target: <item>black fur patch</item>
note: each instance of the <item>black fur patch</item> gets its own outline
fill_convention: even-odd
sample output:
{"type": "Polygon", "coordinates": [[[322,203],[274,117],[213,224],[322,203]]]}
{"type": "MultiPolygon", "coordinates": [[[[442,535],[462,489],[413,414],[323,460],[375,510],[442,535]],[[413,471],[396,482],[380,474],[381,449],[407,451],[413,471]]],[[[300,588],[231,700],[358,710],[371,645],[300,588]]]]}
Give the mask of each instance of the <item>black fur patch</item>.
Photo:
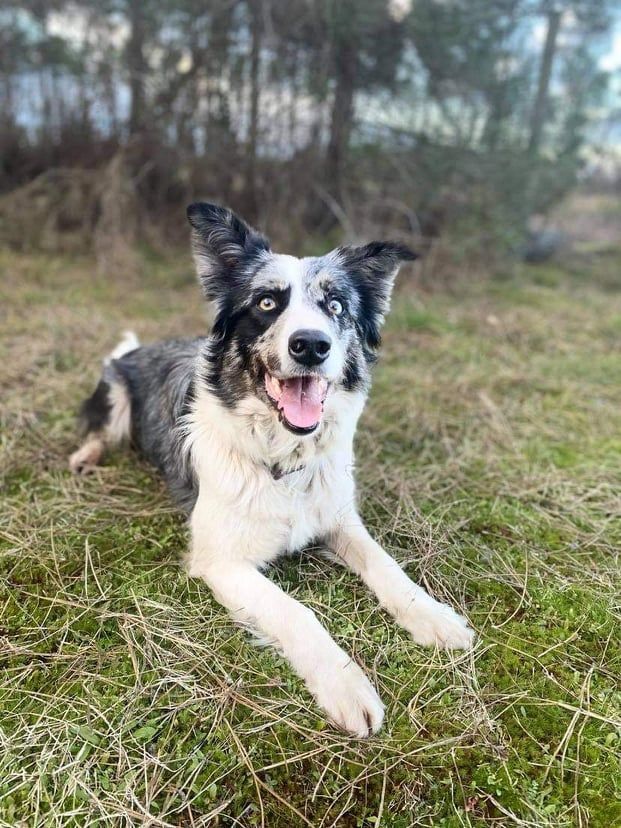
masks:
{"type": "Polygon", "coordinates": [[[250,294],[251,284],[265,263],[265,255],[269,250],[269,241],[261,234],[252,228],[230,210],[213,204],[198,202],[187,207],[187,215],[192,228],[192,244],[199,277],[205,296],[216,304],[216,316],[212,330],[212,340],[206,356],[205,378],[212,390],[226,406],[233,407],[252,385],[249,374],[251,369],[250,346],[269,326],[277,316],[277,312],[261,312],[254,306],[256,298],[250,294]]]}
{"type": "Polygon", "coordinates": [[[192,407],[195,401],[195,381],[193,377],[190,381],[184,396],[180,411],[180,418],[187,417],[192,411],[192,407]]]}
{"type": "Polygon", "coordinates": [[[212,330],[214,337],[207,355],[205,377],[211,389],[227,407],[232,408],[247,394],[263,383],[263,370],[266,366],[259,364],[253,349],[254,344],[274,323],[286,308],[290,300],[291,289],[271,289],[267,287],[258,288],[249,294],[248,284],[231,286],[222,300],[212,330]],[[270,311],[262,311],[257,304],[264,295],[273,298],[277,307],[270,311]]]}
{"type": "Polygon", "coordinates": [[[192,228],[192,242],[199,278],[207,298],[216,301],[221,300],[231,288],[234,290],[246,283],[257,270],[257,265],[253,266],[260,254],[269,251],[269,241],[261,234],[252,228],[227,208],[203,202],[196,202],[187,207],[187,215],[192,228]]]}
{"type": "Polygon", "coordinates": [[[373,361],[373,353],[381,343],[380,331],[384,316],[388,309],[395,275],[401,261],[414,261],[418,256],[406,246],[396,242],[380,242],[376,241],[359,247],[343,247],[335,250],[340,263],[350,277],[353,285],[359,295],[361,307],[355,318],[355,323],[365,344],[365,354],[369,361],[373,361]]]}
{"type": "Polygon", "coordinates": [[[109,400],[109,395],[110,387],[109,383],[101,379],[92,395],[84,401],[81,407],[79,417],[82,434],[86,434],[101,432],[109,421],[111,409],[111,404],[109,400]]]}
{"type": "MultiPolygon", "coordinates": [[[[342,386],[347,391],[356,391],[368,386],[368,373],[364,369],[365,356],[359,352],[361,349],[351,349],[348,354],[343,377],[342,386]]],[[[369,364],[376,359],[374,354],[370,354],[366,359],[366,363],[369,364]]]]}

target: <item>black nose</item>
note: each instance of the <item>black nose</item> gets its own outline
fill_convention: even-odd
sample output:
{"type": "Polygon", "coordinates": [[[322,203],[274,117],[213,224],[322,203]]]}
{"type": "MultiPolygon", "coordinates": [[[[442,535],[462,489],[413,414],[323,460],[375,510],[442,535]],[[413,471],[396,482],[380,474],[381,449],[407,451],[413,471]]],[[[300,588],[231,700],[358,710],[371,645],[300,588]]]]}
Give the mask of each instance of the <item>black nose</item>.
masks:
{"type": "Polygon", "coordinates": [[[299,363],[308,367],[318,365],[325,361],[330,353],[331,343],[330,337],[326,334],[319,330],[299,330],[290,335],[288,347],[290,355],[299,363]]]}

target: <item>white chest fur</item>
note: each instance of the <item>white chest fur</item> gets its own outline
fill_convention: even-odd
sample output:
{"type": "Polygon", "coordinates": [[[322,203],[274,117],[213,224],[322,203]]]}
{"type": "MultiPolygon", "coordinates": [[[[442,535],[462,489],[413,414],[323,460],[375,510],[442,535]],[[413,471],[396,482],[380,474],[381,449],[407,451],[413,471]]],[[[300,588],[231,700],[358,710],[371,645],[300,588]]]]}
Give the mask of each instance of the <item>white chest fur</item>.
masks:
{"type": "Polygon", "coordinates": [[[239,558],[261,566],[284,552],[296,550],[327,533],[353,505],[355,494],[352,447],[355,426],[364,402],[363,394],[335,393],[332,400],[328,399],[320,432],[316,436],[300,438],[287,432],[260,401],[250,398],[233,413],[228,411],[204,389],[197,397],[188,428],[191,456],[199,481],[199,495],[191,518],[193,559],[198,555],[202,566],[207,560],[239,558]],[[274,476],[274,468],[283,474],[274,476]]]}

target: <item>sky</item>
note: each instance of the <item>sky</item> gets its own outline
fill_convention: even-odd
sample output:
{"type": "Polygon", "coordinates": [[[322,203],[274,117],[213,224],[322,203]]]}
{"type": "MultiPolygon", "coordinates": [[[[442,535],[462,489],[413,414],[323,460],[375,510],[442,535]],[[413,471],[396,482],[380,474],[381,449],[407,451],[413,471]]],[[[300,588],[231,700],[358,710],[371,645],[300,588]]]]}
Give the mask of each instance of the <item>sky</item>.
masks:
{"type": "Polygon", "coordinates": [[[610,49],[604,53],[600,59],[600,67],[605,71],[613,72],[617,71],[621,71],[621,20],[617,18],[616,25],[611,35],[610,49]]]}

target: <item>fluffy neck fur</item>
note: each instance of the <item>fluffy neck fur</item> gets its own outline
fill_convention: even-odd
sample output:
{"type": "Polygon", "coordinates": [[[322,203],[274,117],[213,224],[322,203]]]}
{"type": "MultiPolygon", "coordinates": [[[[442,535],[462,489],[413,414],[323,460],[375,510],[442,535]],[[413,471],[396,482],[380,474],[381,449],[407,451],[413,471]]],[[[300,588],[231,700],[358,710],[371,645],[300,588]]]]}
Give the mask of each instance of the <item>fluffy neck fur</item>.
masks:
{"type": "Polygon", "coordinates": [[[285,472],[302,466],[318,468],[323,459],[335,454],[342,455],[345,463],[351,460],[356,424],[364,406],[366,394],[338,389],[331,391],[326,400],[323,420],[315,434],[302,437],[293,434],[283,427],[267,404],[251,394],[241,400],[233,410],[223,405],[197,371],[194,396],[186,422],[186,447],[190,450],[199,479],[213,476],[214,455],[239,468],[263,466],[269,469],[276,465],[285,472]]]}

